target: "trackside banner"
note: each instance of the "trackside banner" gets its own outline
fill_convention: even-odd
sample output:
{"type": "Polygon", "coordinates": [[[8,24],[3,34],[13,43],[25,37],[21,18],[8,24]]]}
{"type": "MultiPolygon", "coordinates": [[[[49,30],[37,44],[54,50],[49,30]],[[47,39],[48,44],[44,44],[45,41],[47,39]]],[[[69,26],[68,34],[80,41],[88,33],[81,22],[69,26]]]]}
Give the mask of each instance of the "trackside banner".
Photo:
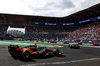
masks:
{"type": "Polygon", "coordinates": [[[88,19],[82,21],[70,23],[51,23],[39,22],[35,22],[35,24],[39,24],[46,25],[70,25],[79,24],[92,21],[99,20],[100,18],[100,16],[99,16],[97,17],[96,17],[88,19]]]}

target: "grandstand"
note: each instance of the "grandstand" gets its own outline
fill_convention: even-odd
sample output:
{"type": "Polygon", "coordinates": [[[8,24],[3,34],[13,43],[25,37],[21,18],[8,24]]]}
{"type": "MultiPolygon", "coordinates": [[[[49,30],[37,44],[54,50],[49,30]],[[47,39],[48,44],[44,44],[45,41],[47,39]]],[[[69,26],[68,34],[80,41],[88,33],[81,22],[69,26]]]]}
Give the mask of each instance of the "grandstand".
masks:
{"type": "Polygon", "coordinates": [[[21,28],[25,27],[25,32],[24,37],[25,41],[26,39],[37,40],[41,40],[45,39],[50,40],[55,40],[59,39],[60,40],[64,39],[65,40],[70,39],[68,40],[77,39],[84,39],[88,40],[92,39],[99,40],[100,38],[100,10],[99,6],[100,8],[100,3],[98,4],[97,4],[91,7],[86,9],[70,15],[65,17],[51,17],[35,16],[24,15],[8,14],[0,14],[0,37],[5,37],[8,26],[15,27],[21,27],[21,28]]]}

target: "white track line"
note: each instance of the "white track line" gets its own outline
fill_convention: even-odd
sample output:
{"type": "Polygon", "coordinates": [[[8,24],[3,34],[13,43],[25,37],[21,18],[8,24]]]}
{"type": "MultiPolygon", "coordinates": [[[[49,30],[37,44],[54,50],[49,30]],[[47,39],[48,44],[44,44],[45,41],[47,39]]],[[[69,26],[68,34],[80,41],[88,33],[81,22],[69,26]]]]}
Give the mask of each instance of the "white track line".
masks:
{"type": "Polygon", "coordinates": [[[42,65],[40,66],[46,65],[50,65],[63,64],[74,63],[78,62],[87,61],[99,60],[100,58],[92,58],[88,59],[84,59],[78,60],[68,61],[60,62],[56,62],[44,63],[39,63],[33,64],[21,65],[19,66],[35,66],[42,65]]]}

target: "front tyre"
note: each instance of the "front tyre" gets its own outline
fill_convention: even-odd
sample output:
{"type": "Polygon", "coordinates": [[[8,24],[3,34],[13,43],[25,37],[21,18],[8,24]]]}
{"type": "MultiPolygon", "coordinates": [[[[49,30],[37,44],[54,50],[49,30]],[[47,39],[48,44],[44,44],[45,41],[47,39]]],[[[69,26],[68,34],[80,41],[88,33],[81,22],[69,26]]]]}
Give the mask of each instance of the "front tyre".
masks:
{"type": "Polygon", "coordinates": [[[80,49],[80,46],[78,46],[77,49],[80,49]]]}
{"type": "Polygon", "coordinates": [[[24,51],[23,53],[22,51],[22,55],[21,59],[24,60],[30,60],[31,56],[30,57],[30,52],[28,51],[24,51]]]}
{"type": "Polygon", "coordinates": [[[56,56],[59,56],[59,49],[55,49],[53,54],[56,56]]]}

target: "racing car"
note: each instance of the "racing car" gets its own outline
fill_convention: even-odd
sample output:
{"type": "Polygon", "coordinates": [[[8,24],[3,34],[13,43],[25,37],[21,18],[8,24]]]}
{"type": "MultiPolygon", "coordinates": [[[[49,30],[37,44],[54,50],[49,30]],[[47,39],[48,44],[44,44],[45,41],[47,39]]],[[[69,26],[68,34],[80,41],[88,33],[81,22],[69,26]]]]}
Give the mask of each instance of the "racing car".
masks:
{"type": "Polygon", "coordinates": [[[71,44],[73,45],[68,45],[69,48],[80,49],[80,46],[77,44],[71,44]]]}
{"type": "Polygon", "coordinates": [[[99,46],[99,44],[97,43],[92,43],[93,45],[91,46],[99,46]]]}
{"type": "Polygon", "coordinates": [[[45,47],[38,47],[38,49],[36,43],[35,45],[31,45],[26,47],[20,47],[17,45],[10,45],[8,46],[8,50],[10,54],[13,58],[18,58],[22,60],[29,60],[36,57],[42,57],[55,56],[59,56],[63,54],[63,52],[58,49],[52,49],[45,47]]]}

